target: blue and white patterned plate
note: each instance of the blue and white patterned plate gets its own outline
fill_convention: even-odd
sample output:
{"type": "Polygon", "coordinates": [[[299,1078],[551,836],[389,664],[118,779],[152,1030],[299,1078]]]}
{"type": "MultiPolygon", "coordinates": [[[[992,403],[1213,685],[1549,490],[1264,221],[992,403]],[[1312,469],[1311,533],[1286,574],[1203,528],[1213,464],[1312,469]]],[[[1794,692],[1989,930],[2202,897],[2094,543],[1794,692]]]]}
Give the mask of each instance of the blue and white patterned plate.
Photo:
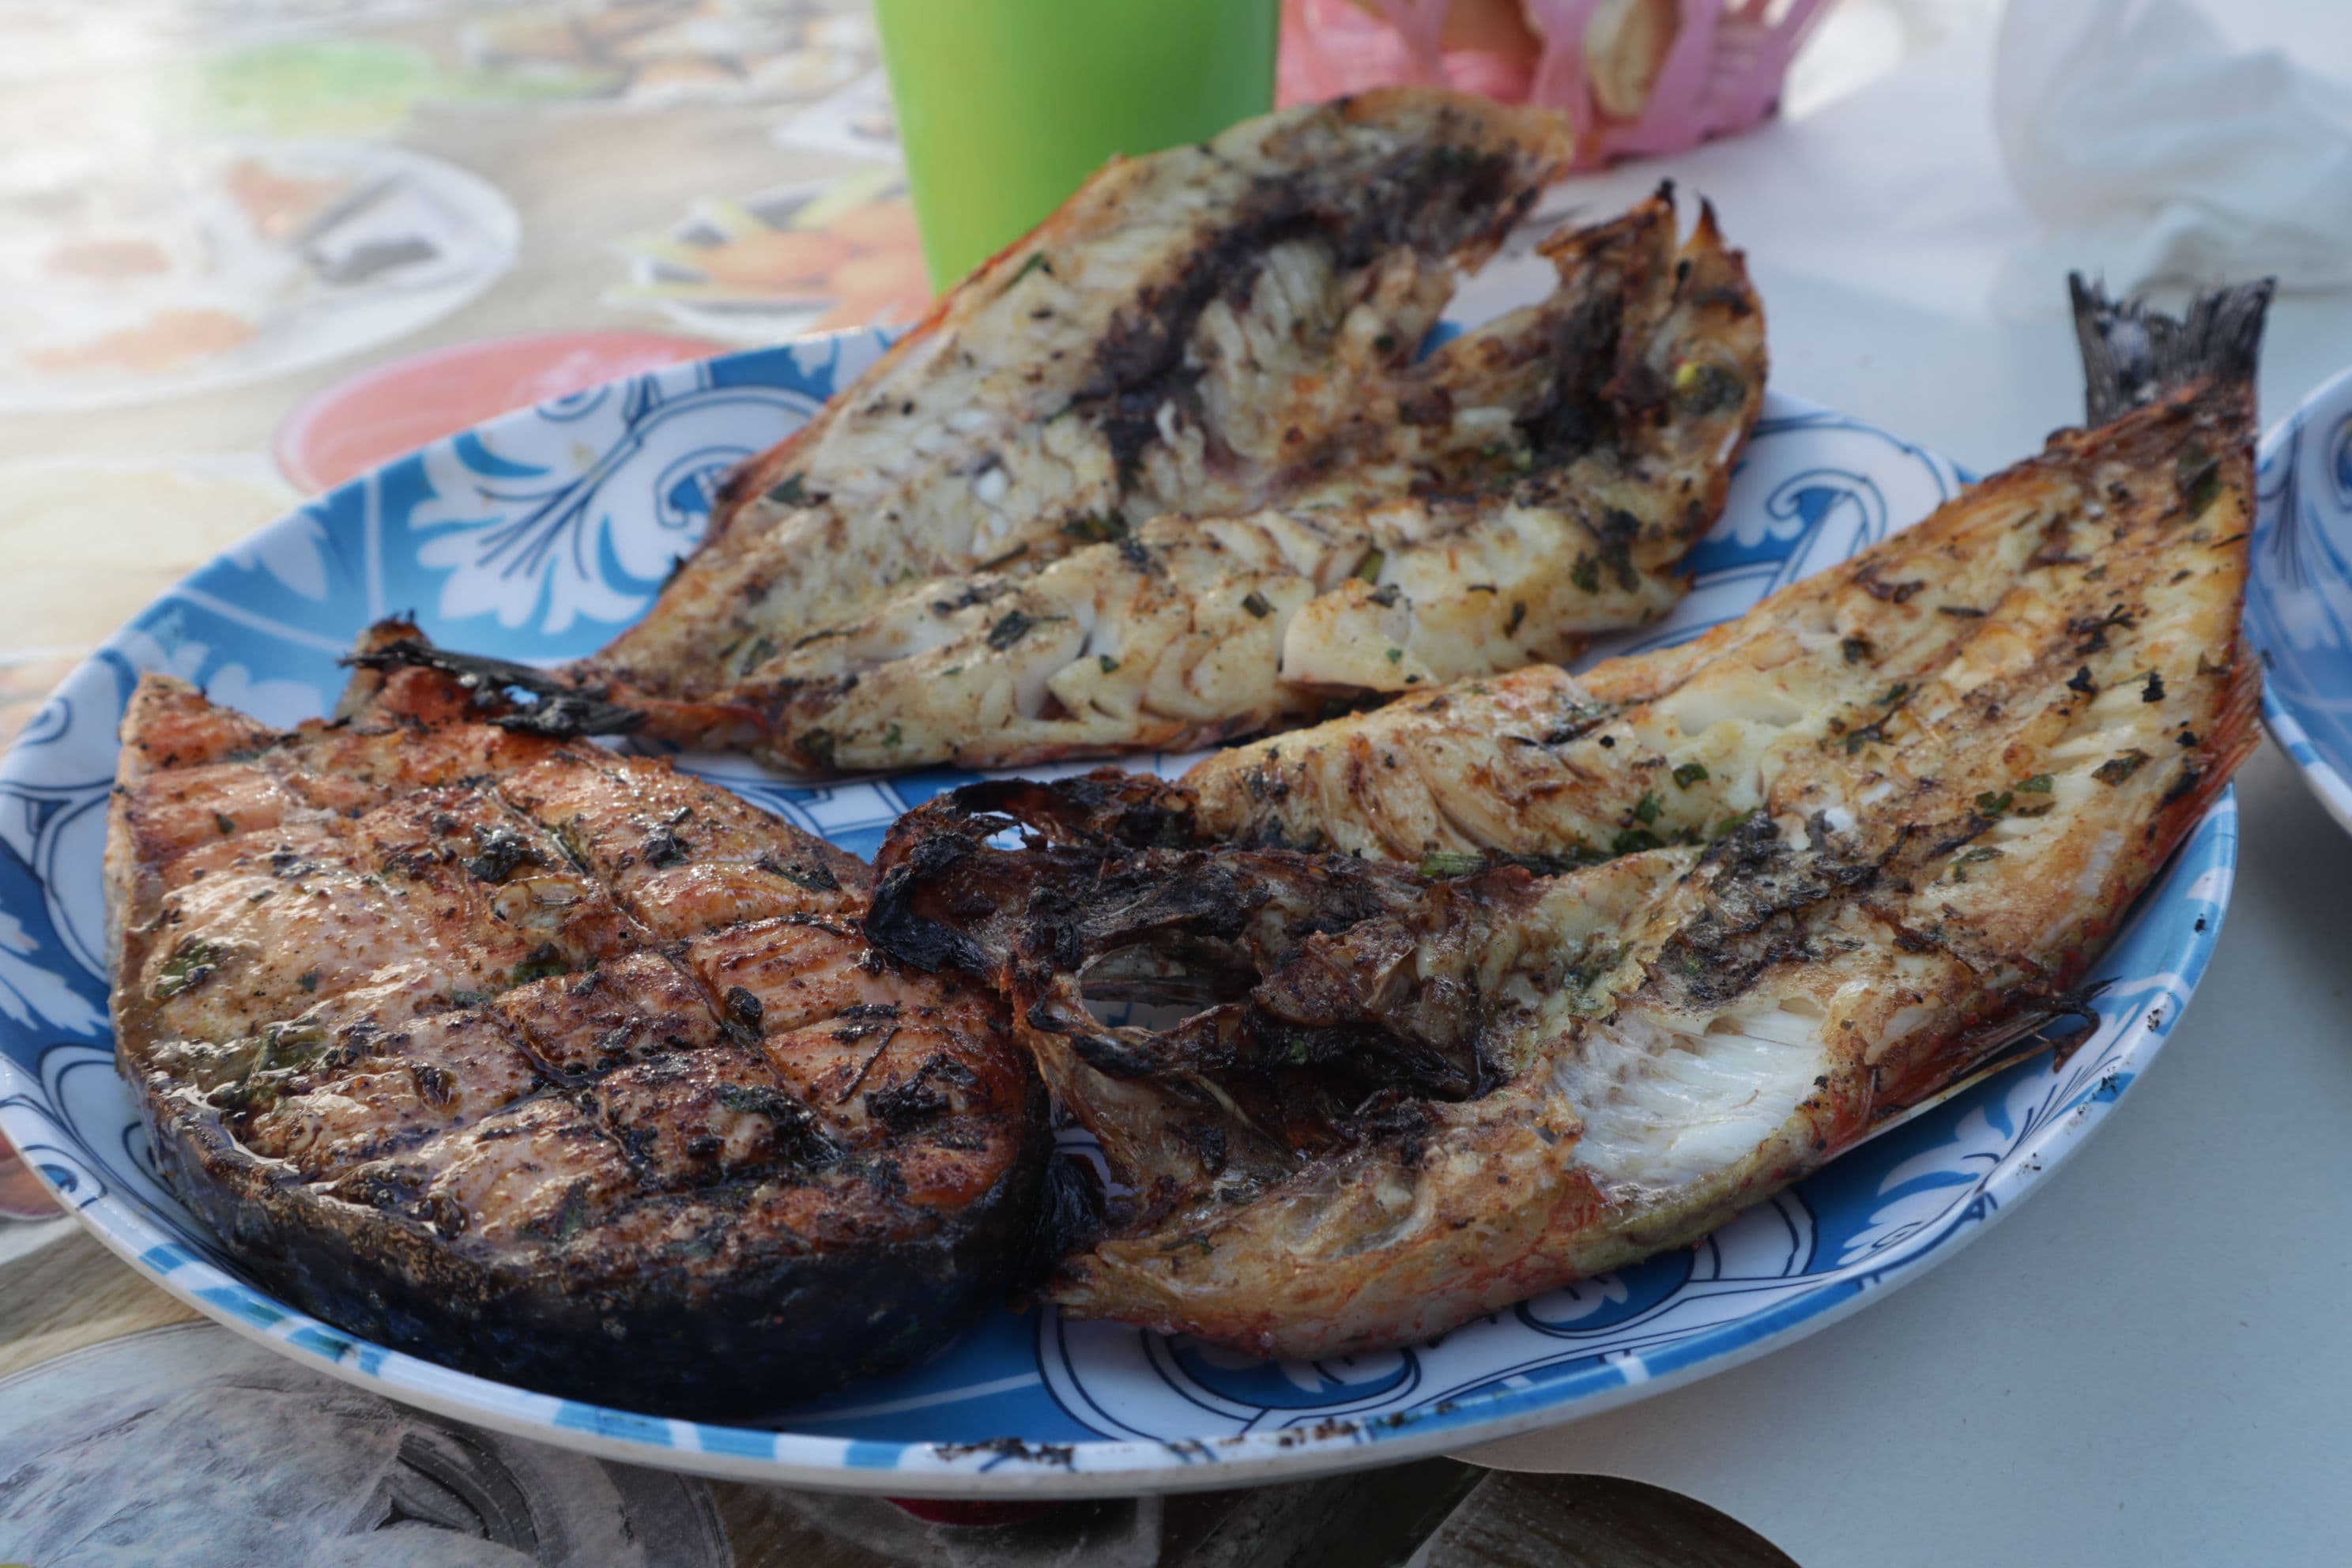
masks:
{"type": "Polygon", "coordinates": [[[2347,831],[2352,831],[2352,370],[2319,388],[2263,441],[2259,456],[2257,522],[2247,606],[2247,626],[2265,664],[2264,721],[2298,766],[2314,792],[2347,831]]]}
{"type": "MultiPolygon", "coordinates": [[[[203,683],[215,698],[283,725],[325,711],[342,680],[334,662],[364,623],[408,608],[446,645],[535,660],[586,654],[646,609],[672,558],[698,537],[717,480],[873,361],[884,340],[861,332],[668,369],[513,415],[410,456],[320,499],[201,570],[127,627],[68,680],[0,767],[0,1125],[100,1237],[167,1290],[306,1364],[449,1415],[622,1459],[777,1482],[898,1492],[1070,1494],[1218,1485],[1405,1458],[1580,1415],[1737,1363],[1823,1326],[1958,1249],[2070,1154],[2152,1058],[2207,963],[2236,859],[2235,800],[2226,796],[2187,844],[2100,967],[2102,1024],[2060,1063],[2048,1055],[1950,1098],[1688,1249],[1556,1291],[1410,1349],[1311,1363],[1260,1363],[1128,1328],[1063,1321],[1052,1310],[1000,1311],[928,1363],[745,1426],[700,1425],[565,1401],[475,1378],[351,1338],[257,1289],[159,1185],[126,1089],[114,1073],[106,1013],[100,858],[118,716],[140,670],[168,669],[203,683]]],[[[1682,637],[1923,516],[1958,488],[1952,465],[1864,425],[1776,396],[1738,475],[1726,519],[1697,553],[1697,587],[1672,621],[1639,642],[1682,637]]],[[[693,757],[688,764],[855,851],[869,854],[896,814],[970,775],[941,772],[813,788],[786,784],[736,759],[693,757]]]]}

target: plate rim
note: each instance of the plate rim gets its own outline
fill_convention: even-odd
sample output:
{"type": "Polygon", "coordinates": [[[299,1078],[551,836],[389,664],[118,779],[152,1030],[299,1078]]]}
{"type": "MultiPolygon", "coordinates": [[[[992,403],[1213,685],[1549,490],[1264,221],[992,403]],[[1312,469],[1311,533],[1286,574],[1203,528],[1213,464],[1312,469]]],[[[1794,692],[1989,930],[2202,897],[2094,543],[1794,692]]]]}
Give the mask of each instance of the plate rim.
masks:
{"type": "MultiPolygon", "coordinates": [[[[144,1279],[234,1332],[359,1387],[462,1421],[627,1463],[771,1484],[902,1496],[1067,1498],[1205,1489],[1402,1462],[1584,1418],[1738,1366],[1833,1325],[1882,1294],[1908,1283],[1976,1239],[2065,1162],[2156,1058],[2206,972],[2227,915],[2238,858],[2237,795],[2231,785],[2181,844],[2211,830],[2210,917],[2177,956],[2182,1003],[2135,1033],[2115,1092],[2088,1097],[2030,1131],[1987,1179],[1981,1213],[1941,1215],[1942,1238],[1880,1268],[1850,1267],[1764,1310],[1697,1330],[1675,1343],[1686,1354],[1668,1370],[1589,1389],[1492,1387],[1451,1405],[1359,1422],[1344,1418],[1326,1436],[1288,1427],[1196,1442],[1112,1437],[1050,1445],[985,1466],[958,1466],[936,1440],[862,1439],[650,1415],[570,1400],[466,1373],[365,1341],[299,1311],[235,1272],[218,1271],[238,1292],[281,1315],[268,1322],[205,1295],[151,1254],[186,1251],[112,1191],[79,1200],[57,1191],[38,1164],[26,1161],[68,1212],[144,1279]],[[337,1351],[284,1337],[315,1323],[337,1351]],[[719,1447],[705,1447],[702,1434],[721,1434],[719,1447]]],[[[1928,457],[1927,449],[1867,421],[1769,387],[1766,420],[1795,423],[1828,416],[1928,457]]],[[[861,327],[712,356],[649,373],[657,376],[871,334],[861,327]]],[[[122,654],[117,647],[155,611],[155,605],[129,620],[66,677],[60,693],[122,654]]],[[[40,1079],[0,1055],[0,1121],[27,1090],[54,1104],[40,1079]]],[[[296,527],[339,486],[246,537],[238,550],[278,530],[296,527]]],[[[459,432],[460,437],[540,416],[535,405],[459,432]]],[[[0,762],[5,779],[19,748],[13,745],[0,762]]],[[[2178,849],[2157,880],[2178,874],[2178,849]]],[[[346,482],[369,486],[379,469],[346,482]]]]}

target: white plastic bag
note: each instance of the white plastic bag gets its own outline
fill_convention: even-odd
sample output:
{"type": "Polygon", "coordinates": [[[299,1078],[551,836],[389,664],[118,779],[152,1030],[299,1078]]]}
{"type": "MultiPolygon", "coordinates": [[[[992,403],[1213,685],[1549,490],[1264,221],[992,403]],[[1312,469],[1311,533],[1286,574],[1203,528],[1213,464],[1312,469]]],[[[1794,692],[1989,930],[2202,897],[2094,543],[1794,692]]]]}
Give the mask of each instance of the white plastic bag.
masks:
{"type": "Polygon", "coordinates": [[[1994,122],[2003,161],[2017,193],[2041,223],[2041,237],[2007,258],[1995,297],[2007,309],[2048,302],[2053,279],[2070,268],[2101,275],[2116,291],[2274,275],[2289,290],[2352,288],[2352,89],[2296,66],[2277,50],[2232,54],[2214,24],[2186,0],[2011,0],[2000,23],[1994,76],[1994,122]]]}

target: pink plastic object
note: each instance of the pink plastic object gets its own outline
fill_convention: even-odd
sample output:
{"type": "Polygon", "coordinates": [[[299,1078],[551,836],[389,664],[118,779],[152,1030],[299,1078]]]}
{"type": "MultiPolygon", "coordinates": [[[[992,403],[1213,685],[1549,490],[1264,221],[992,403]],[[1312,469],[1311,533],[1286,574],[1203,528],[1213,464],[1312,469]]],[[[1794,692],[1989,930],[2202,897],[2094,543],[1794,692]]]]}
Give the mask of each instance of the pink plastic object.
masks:
{"type": "Polygon", "coordinates": [[[1542,103],[1566,111],[1578,131],[1577,166],[1593,169],[1626,156],[1670,153],[1751,127],[1772,113],[1790,59],[1829,0],[1517,0],[1528,31],[1540,42],[1532,57],[1444,47],[1444,27],[1457,0],[1284,0],[1279,93],[1283,103],[1317,101],[1383,84],[1444,84],[1509,100],[1542,103]]]}

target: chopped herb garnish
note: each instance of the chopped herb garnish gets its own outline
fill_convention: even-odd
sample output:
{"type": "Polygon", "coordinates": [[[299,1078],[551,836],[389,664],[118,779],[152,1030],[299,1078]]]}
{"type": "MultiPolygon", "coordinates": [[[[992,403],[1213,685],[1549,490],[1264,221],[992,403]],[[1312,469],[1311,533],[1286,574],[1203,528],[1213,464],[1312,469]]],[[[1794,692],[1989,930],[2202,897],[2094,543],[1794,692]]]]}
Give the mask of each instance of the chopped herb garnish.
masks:
{"type": "Polygon", "coordinates": [[[2193,448],[2181,456],[2178,467],[2178,484],[2185,507],[2191,516],[2202,513],[2218,495],[2221,485],[2219,459],[2206,456],[2200,451],[2193,448]]]}
{"type": "Polygon", "coordinates": [[[1391,665],[1400,664],[1402,657],[1402,650],[1398,647],[1391,647],[1385,650],[1385,657],[1391,665]]]}
{"type": "Polygon", "coordinates": [[[1728,406],[1739,400],[1745,391],[1742,380],[1722,366],[1696,360],[1683,360],[1672,374],[1674,390],[1689,403],[1696,412],[1704,413],[1728,406]]]}
{"type": "Polygon", "coordinates": [[[1273,606],[1261,593],[1253,590],[1242,600],[1242,607],[1255,618],[1263,619],[1272,614],[1273,606]]]}
{"type": "Polygon", "coordinates": [[[807,504],[807,497],[802,475],[797,473],[788,476],[767,492],[767,500],[782,504],[799,506],[807,504]]]}
{"type": "Polygon", "coordinates": [[[1095,543],[1114,542],[1127,537],[1129,530],[1122,515],[1115,511],[1108,514],[1085,516],[1064,521],[1059,531],[1066,535],[1082,542],[1095,543]]]}
{"type": "Polygon", "coordinates": [[[820,766],[828,769],[834,766],[837,741],[829,730],[820,727],[804,731],[799,748],[820,766]]]}
{"type": "Polygon", "coordinates": [[[1881,705],[1892,705],[1901,702],[1910,692],[1912,689],[1908,683],[1896,683],[1880,700],[1881,705]]]}
{"type": "Polygon", "coordinates": [[[894,721],[887,724],[881,740],[882,745],[887,748],[896,748],[901,745],[903,737],[900,725],[894,721]]]}
{"type": "Polygon", "coordinates": [[[831,869],[820,862],[806,867],[794,863],[777,863],[762,856],[761,866],[805,890],[820,892],[839,891],[839,881],[831,869]]]}
{"type": "Polygon", "coordinates": [[[1482,868],[1486,860],[1480,856],[1473,853],[1439,851],[1426,856],[1419,866],[1420,874],[1425,878],[1435,879],[1456,878],[1471,874],[1482,868]]]}
{"type": "Polygon", "coordinates": [[[1397,339],[1392,333],[1383,332],[1374,338],[1373,345],[1378,352],[1384,354],[1392,353],[1397,345],[1397,339]]]}
{"type": "Polygon", "coordinates": [[[1874,656],[1874,646],[1869,639],[1860,637],[1848,637],[1843,640],[1842,650],[1844,660],[1849,663],[1867,662],[1874,656]]]}
{"type": "Polygon", "coordinates": [[[686,859],[691,851],[690,844],[677,835],[669,824],[656,826],[648,835],[640,848],[646,865],[658,868],[677,864],[686,859]]]}
{"type": "Polygon", "coordinates": [[[1622,855],[1662,847],[1662,840],[1654,834],[1644,828],[1635,828],[1618,833],[1612,840],[1612,853],[1622,855]]]}
{"type": "Polygon", "coordinates": [[[1654,792],[1645,792],[1634,806],[1633,813],[1635,818],[1645,825],[1655,824],[1661,813],[1662,803],[1654,792]]]}
{"type": "Polygon", "coordinates": [[[1113,656],[1106,654],[1097,656],[1097,662],[1100,671],[1106,675],[1116,672],[1120,667],[1120,661],[1113,656]]]}
{"type": "Polygon", "coordinates": [[[556,1239],[561,1242],[569,1242],[585,1227],[589,1214],[589,1206],[585,1194],[585,1183],[573,1186],[566,1194],[554,1225],[556,1239]]]}
{"type": "Polygon", "coordinates": [[[993,649],[1001,650],[1007,649],[1021,640],[1035,624],[1032,617],[1018,609],[1008,612],[992,626],[986,637],[987,645],[993,649]]]}
{"type": "Polygon", "coordinates": [[[1369,582],[1377,582],[1380,574],[1385,564],[1385,554],[1383,551],[1376,549],[1368,552],[1359,563],[1353,574],[1357,578],[1369,582]]]}
{"type": "Polygon", "coordinates": [[[1751,807],[1736,815],[1720,820],[1715,826],[1714,836],[1718,838],[1728,835],[1743,826],[1755,816],[1757,808],[1751,807]]]}
{"type": "Polygon", "coordinates": [[[535,849],[519,834],[505,826],[494,826],[478,836],[479,853],[465,862],[466,868],[477,879],[495,884],[504,882],[518,868],[526,863],[535,863],[541,858],[535,849]]]}
{"type": "Polygon", "coordinates": [[[2014,785],[2011,799],[2011,814],[2019,817],[2034,817],[2045,815],[2055,809],[2057,804],[2053,796],[2053,780],[2052,775],[2042,773],[2014,785]],[[2038,796],[2042,798],[2029,800],[2014,799],[2019,795],[2038,796]]]}
{"type": "Polygon", "coordinates": [[[1040,250],[1028,257],[1006,285],[1004,291],[1008,292],[1033,273],[1041,270],[1052,276],[1052,268],[1046,252],[1040,250]]]}
{"type": "Polygon", "coordinates": [[[517,965],[513,973],[514,984],[519,985],[539,980],[571,973],[571,966],[567,960],[551,945],[542,947],[523,963],[517,965]]]}
{"type": "Polygon", "coordinates": [[[1697,783],[1708,780],[1711,776],[1706,767],[1702,763],[1693,762],[1678,765],[1673,770],[1672,778],[1677,786],[1685,789],[1697,783]]]}
{"type": "Polygon", "coordinates": [[[1597,594],[1600,590],[1598,564],[1590,556],[1580,556],[1570,574],[1571,583],[1585,594],[1597,594]]]}
{"type": "Polygon", "coordinates": [[[213,815],[214,822],[217,831],[223,837],[232,836],[236,830],[236,824],[234,818],[225,813],[215,811],[213,815]]]}
{"type": "Polygon", "coordinates": [[[150,994],[152,1000],[163,1001],[201,985],[210,978],[226,954],[226,950],[209,942],[192,939],[182,942],[162,968],[158,980],[150,994]]]}
{"type": "Polygon", "coordinates": [[[2094,776],[2101,782],[2111,785],[2119,784],[2133,776],[2150,758],[2146,752],[2134,748],[2117,755],[2094,770],[2094,776]]]}
{"type": "Polygon", "coordinates": [[[740,672],[749,673],[766,662],[776,651],[776,645],[771,638],[761,636],[753,639],[747,649],[738,668],[740,672]]]}
{"type": "Polygon", "coordinates": [[[1997,793],[1987,791],[1977,795],[1975,804],[1978,812],[1988,816],[1999,816],[2007,813],[2014,802],[2013,793],[2006,791],[1997,793]]]}
{"type": "Polygon", "coordinates": [[[297,977],[297,984],[299,989],[306,993],[315,993],[320,979],[320,971],[310,970],[305,972],[297,977]]]}

